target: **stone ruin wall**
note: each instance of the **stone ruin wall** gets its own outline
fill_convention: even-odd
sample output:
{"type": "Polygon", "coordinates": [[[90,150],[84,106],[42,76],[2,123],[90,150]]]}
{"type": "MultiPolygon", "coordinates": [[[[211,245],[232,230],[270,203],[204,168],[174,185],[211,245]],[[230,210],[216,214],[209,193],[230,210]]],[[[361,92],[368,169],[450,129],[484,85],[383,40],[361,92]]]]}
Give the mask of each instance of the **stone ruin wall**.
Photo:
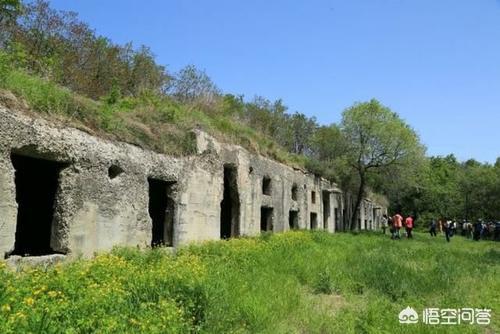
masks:
{"type": "MultiPolygon", "coordinates": [[[[110,250],[115,245],[149,247],[154,237],[151,210],[151,182],[158,183],[161,192],[168,191],[169,205],[161,219],[170,225],[161,225],[159,234],[169,240],[166,244],[174,247],[192,242],[219,239],[223,236],[255,236],[263,230],[282,232],[292,228],[309,229],[314,228],[325,229],[332,233],[343,226],[345,209],[342,191],[333,183],[249,152],[239,146],[220,143],[202,131],[195,131],[198,153],[188,157],[174,157],[145,150],[129,144],[101,139],[76,129],[66,127],[0,107],[0,256],[8,256],[15,250],[19,206],[16,197],[16,171],[13,156],[33,158],[58,163],[58,178],[53,202],[49,244],[52,252],[90,257],[95,252],[110,250]],[[225,235],[221,231],[221,213],[225,218],[225,235]]],[[[361,209],[360,222],[362,230],[377,228],[383,208],[366,199],[361,209]]],[[[43,195],[38,182],[23,187],[43,195]]],[[[36,169],[31,177],[38,178],[36,169]]]]}

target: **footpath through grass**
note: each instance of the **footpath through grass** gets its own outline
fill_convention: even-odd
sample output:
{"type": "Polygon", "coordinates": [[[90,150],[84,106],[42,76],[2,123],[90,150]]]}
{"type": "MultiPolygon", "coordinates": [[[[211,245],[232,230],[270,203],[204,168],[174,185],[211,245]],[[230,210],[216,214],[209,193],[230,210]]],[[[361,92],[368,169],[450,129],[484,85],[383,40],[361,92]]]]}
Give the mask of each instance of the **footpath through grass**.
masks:
{"type": "Polygon", "coordinates": [[[246,239],[213,242],[181,249],[175,256],[161,249],[146,251],[118,249],[90,260],[81,260],[56,266],[48,270],[27,270],[21,273],[13,273],[0,261],[0,333],[186,333],[190,332],[219,333],[500,333],[500,244],[491,242],[475,242],[456,236],[448,245],[442,236],[434,239],[419,233],[414,240],[393,241],[379,234],[329,234],[322,232],[291,232],[246,239]],[[398,324],[398,313],[409,305],[421,313],[425,307],[448,308],[492,308],[492,317],[490,326],[467,325],[439,326],[398,324]]]}

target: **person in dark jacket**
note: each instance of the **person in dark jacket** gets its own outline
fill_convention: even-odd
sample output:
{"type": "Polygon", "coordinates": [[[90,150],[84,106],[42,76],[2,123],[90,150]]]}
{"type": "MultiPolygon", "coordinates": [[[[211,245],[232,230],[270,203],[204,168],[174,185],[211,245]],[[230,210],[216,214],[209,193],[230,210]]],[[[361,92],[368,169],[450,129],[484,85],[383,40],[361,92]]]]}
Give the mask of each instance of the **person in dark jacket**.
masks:
{"type": "Polygon", "coordinates": [[[480,218],[474,225],[473,235],[473,239],[477,241],[479,241],[481,236],[482,228],[482,221],[480,218]]]}
{"type": "Polygon", "coordinates": [[[430,228],[429,231],[430,235],[435,237],[436,236],[437,236],[436,230],[437,224],[435,220],[432,220],[430,224],[430,228]]]}
{"type": "Polygon", "coordinates": [[[444,234],[445,232],[446,241],[449,242],[450,242],[450,225],[451,223],[445,219],[444,219],[442,224],[443,230],[444,234]]]}
{"type": "Polygon", "coordinates": [[[500,241],[500,221],[499,221],[495,223],[494,236],[494,240],[496,241],[500,241]]]}

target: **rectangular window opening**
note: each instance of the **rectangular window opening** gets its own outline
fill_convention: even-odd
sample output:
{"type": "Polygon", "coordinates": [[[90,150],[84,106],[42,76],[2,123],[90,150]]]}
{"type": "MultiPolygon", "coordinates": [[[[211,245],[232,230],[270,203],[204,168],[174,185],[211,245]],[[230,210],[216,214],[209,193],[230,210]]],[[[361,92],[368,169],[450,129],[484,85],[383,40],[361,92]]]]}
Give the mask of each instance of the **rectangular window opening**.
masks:
{"type": "Polygon", "coordinates": [[[295,184],[293,184],[291,191],[291,197],[293,201],[297,201],[298,197],[298,186],[295,184]]]}
{"type": "Polygon", "coordinates": [[[263,176],[262,187],[262,193],[265,195],[271,195],[272,191],[271,177],[266,176],[264,178],[263,176]]]}

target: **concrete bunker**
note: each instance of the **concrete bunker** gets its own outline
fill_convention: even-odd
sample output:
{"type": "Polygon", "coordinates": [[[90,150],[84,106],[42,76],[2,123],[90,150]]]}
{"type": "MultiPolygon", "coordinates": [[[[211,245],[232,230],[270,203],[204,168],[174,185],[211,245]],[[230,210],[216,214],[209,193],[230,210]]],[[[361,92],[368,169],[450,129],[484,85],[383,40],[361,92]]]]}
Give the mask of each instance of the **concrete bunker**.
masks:
{"type": "Polygon", "coordinates": [[[272,231],[273,229],[273,218],[274,220],[273,213],[273,208],[269,207],[261,207],[260,226],[261,231],[272,231]]]}
{"type": "Polygon", "coordinates": [[[59,162],[12,153],[11,158],[12,164],[15,170],[15,174],[16,200],[18,204],[17,221],[15,236],[14,250],[8,255],[33,256],[39,256],[57,253],[52,249],[51,244],[52,238],[60,234],[53,230],[56,225],[53,224],[60,173],[67,165],[59,162]]]}
{"type": "Polygon", "coordinates": [[[265,195],[271,195],[272,191],[272,185],[271,178],[268,176],[264,176],[262,182],[262,193],[265,195]]]}
{"type": "Polygon", "coordinates": [[[291,230],[295,230],[299,229],[299,224],[298,211],[294,210],[290,210],[289,213],[289,229],[291,230]]]}
{"type": "Polygon", "coordinates": [[[240,216],[240,203],[237,182],[237,170],[235,165],[224,165],[224,170],[223,199],[220,204],[221,208],[220,221],[220,235],[221,239],[227,239],[227,238],[239,236],[240,232],[239,226],[240,216]]]}
{"type": "Polygon", "coordinates": [[[323,207],[323,227],[326,231],[328,229],[328,225],[331,213],[330,200],[330,193],[327,191],[323,191],[322,193],[323,207]]]}
{"type": "Polygon", "coordinates": [[[317,229],[318,228],[317,213],[313,212],[311,212],[310,215],[310,229],[313,230],[317,229]]]}
{"type": "Polygon", "coordinates": [[[148,205],[149,214],[152,220],[152,235],[151,246],[173,246],[174,232],[174,225],[175,203],[173,197],[175,182],[169,182],[162,180],[152,178],[148,178],[149,192],[149,207],[148,205]]]}

